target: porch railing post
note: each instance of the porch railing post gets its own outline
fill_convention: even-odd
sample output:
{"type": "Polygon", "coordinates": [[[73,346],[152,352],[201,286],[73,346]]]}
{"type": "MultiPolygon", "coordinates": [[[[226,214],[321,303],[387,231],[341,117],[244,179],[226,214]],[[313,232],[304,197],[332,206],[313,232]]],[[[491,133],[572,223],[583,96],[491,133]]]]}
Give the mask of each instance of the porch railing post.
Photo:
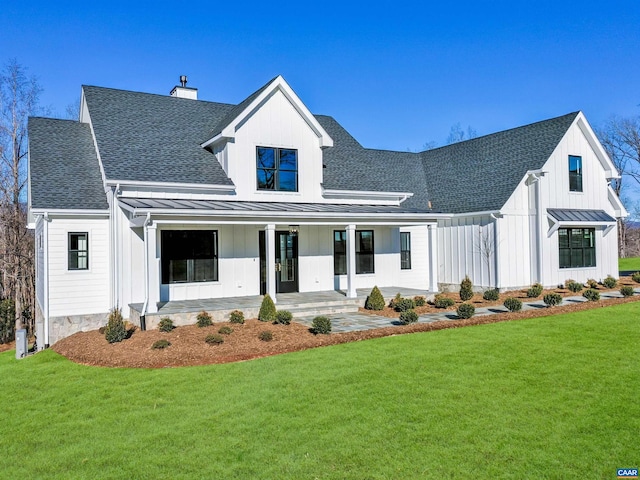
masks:
{"type": "Polygon", "coordinates": [[[347,267],[347,298],[355,298],[357,297],[355,281],[356,269],[356,255],[355,234],[356,226],[353,224],[346,226],[347,267]]]}
{"type": "Polygon", "coordinates": [[[266,291],[271,297],[275,304],[277,302],[276,293],[276,272],[275,251],[276,247],[275,242],[275,224],[267,224],[265,228],[266,271],[267,276],[266,281],[266,291]]]}

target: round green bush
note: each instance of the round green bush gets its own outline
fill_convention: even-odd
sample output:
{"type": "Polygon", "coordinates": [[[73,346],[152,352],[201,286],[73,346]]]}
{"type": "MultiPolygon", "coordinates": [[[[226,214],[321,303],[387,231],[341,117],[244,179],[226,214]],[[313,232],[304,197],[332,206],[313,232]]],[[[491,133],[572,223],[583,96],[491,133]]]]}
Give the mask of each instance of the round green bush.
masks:
{"type": "Polygon", "coordinates": [[[272,299],[268,293],[265,294],[259,311],[258,318],[260,321],[267,322],[273,322],[276,317],[276,308],[274,303],[272,299]]]}
{"type": "Polygon", "coordinates": [[[632,286],[625,285],[620,288],[620,292],[623,296],[624,297],[630,297],[634,295],[634,290],[632,286]]]}
{"type": "Polygon", "coordinates": [[[403,312],[414,309],[415,307],[415,303],[412,299],[406,298],[401,298],[398,300],[394,301],[394,307],[395,311],[399,312],[403,312]]]}
{"type": "Polygon", "coordinates": [[[411,310],[403,311],[400,315],[399,320],[403,325],[407,325],[412,323],[416,323],[418,320],[418,315],[414,310],[410,309],[411,310]]]}
{"type": "Polygon", "coordinates": [[[171,332],[175,327],[172,320],[168,317],[163,317],[160,321],[158,327],[159,331],[164,332],[171,332]]]}
{"type": "Polygon", "coordinates": [[[499,298],[499,290],[497,289],[488,289],[490,290],[486,290],[483,294],[483,299],[487,301],[497,301],[499,298]]]}
{"type": "Polygon", "coordinates": [[[259,339],[263,341],[270,341],[273,339],[273,335],[271,331],[265,330],[266,331],[261,331],[258,336],[259,339]]]}
{"type": "Polygon", "coordinates": [[[631,275],[632,280],[637,283],[640,283],[640,272],[636,272],[631,275]]]}
{"type": "Polygon", "coordinates": [[[239,324],[244,324],[245,320],[243,312],[238,310],[235,310],[230,313],[229,317],[229,321],[230,323],[239,324]]]}
{"type": "Polygon", "coordinates": [[[596,289],[598,286],[598,282],[594,279],[588,279],[586,282],[586,283],[589,288],[596,289]]]}
{"type": "Polygon", "coordinates": [[[582,291],[584,287],[582,286],[584,285],[578,282],[572,281],[566,284],[567,288],[572,292],[576,293],[582,291]]]}
{"type": "Polygon", "coordinates": [[[608,275],[602,282],[603,285],[607,288],[611,289],[615,287],[617,283],[617,280],[613,277],[610,275],[608,275]]]}
{"type": "Polygon", "coordinates": [[[593,289],[588,289],[583,292],[583,297],[590,301],[598,301],[600,298],[600,294],[597,290],[593,289]]]}
{"type": "Polygon", "coordinates": [[[211,316],[208,312],[204,311],[201,311],[197,316],[197,320],[196,325],[201,328],[211,326],[212,324],[212,320],[211,316]]]}
{"type": "Polygon", "coordinates": [[[424,296],[415,296],[414,299],[413,298],[416,307],[420,307],[425,305],[426,304],[426,300],[424,296]]]}
{"type": "Polygon", "coordinates": [[[509,297],[504,301],[503,305],[511,312],[516,312],[521,310],[522,308],[522,301],[516,298],[510,297],[509,297]]]}
{"type": "Polygon", "coordinates": [[[218,333],[226,335],[233,333],[233,329],[229,326],[225,326],[227,325],[223,326],[218,330],[218,333]]]}
{"type": "Polygon", "coordinates": [[[153,343],[152,347],[150,348],[155,349],[162,349],[166,348],[172,344],[167,340],[165,339],[161,339],[153,343]]]}
{"type": "Polygon", "coordinates": [[[475,313],[475,307],[472,305],[467,303],[463,303],[458,307],[456,312],[459,318],[463,319],[467,319],[472,317],[475,313]]]}
{"type": "Polygon", "coordinates": [[[114,308],[110,312],[107,325],[105,329],[105,336],[106,340],[110,343],[115,343],[120,342],[127,337],[127,333],[121,312],[119,308],[114,308]]]}
{"type": "Polygon", "coordinates": [[[467,275],[463,280],[460,285],[460,290],[459,292],[460,298],[463,302],[469,300],[473,297],[473,286],[471,281],[467,275]]]}
{"type": "Polygon", "coordinates": [[[205,342],[210,345],[216,345],[221,344],[224,342],[224,338],[220,335],[216,334],[210,334],[205,337],[205,342]]]}
{"type": "Polygon", "coordinates": [[[558,305],[562,302],[562,297],[560,294],[556,293],[549,293],[543,297],[543,301],[547,306],[552,307],[558,305]]]}
{"type": "Polygon", "coordinates": [[[314,334],[330,334],[332,327],[331,321],[328,317],[324,316],[318,316],[313,319],[312,323],[311,330],[314,334]]]}
{"type": "Polygon", "coordinates": [[[293,317],[291,312],[290,312],[286,310],[280,310],[276,312],[276,318],[274,322],[274,323],[278,324],[289,325],[291,322],[293,317]]]}
{"type": "Polygon", "coordinates": [[[455,305],[455,301],[452,299],[441,294],[437,294],[434,298],[434,306],[437,308],[449,308],[455,305]]]}
{"type": "Polygon", "coordinates": [[[365,309],[379,311],[383,310],[385,306],[385,301],[378,287],[374,286],[370,294],[367,298],[365,304],[365,309]]]}
{"type": "Polygon", "coordinates": [[[534,283],[527,291],[527,297],[530,298],[535,298],[539,297],[542,293],[543,290],[543,286],[539,283],[534,283]]]}

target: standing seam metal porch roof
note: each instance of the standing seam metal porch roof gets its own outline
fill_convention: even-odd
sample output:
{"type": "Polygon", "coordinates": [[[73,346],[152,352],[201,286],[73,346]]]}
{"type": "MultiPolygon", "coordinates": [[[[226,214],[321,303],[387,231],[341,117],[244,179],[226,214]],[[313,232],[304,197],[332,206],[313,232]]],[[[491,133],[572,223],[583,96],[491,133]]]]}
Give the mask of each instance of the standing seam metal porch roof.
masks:
{"type": "Polygon", "coordinates": [[[617,220],[602,210],[574,209],[547,209],[547,212],[555,219],[561,222],[586,222],[584,223],[595,222],[600,223],[602,222],[615,223],[617,220]]]}

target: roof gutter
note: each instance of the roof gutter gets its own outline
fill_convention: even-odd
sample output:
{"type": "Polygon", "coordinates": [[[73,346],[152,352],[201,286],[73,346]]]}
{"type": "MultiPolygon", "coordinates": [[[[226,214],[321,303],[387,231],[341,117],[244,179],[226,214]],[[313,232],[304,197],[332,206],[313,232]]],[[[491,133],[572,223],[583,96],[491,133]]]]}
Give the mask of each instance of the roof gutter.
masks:
{"type": "Polygon", "coordinates": [[[133,189],[137,188],[144,189],[159,189],[163,191],[169,191],[182,189],[195,190],[203,190],[209,193],[233,193],[236,189],[236,185],[223,185],[203,184],[185,183],[163,182],[142,181],[122,180],[105,180],[105,185],[110,186],[130,187],[133,189]]]}

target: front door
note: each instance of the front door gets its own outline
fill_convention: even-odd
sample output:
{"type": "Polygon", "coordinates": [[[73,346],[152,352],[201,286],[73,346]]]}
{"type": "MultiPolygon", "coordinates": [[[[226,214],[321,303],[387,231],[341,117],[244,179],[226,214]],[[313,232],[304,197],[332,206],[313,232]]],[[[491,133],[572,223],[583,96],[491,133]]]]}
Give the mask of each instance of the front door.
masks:
{"type": "Polygon", "coordinates": [[[277,231],[275,234],[275,246],[276,250],[275,254],[276,268],[276,293],[298,292],[298,237],[286,231],[277,231]]]}

